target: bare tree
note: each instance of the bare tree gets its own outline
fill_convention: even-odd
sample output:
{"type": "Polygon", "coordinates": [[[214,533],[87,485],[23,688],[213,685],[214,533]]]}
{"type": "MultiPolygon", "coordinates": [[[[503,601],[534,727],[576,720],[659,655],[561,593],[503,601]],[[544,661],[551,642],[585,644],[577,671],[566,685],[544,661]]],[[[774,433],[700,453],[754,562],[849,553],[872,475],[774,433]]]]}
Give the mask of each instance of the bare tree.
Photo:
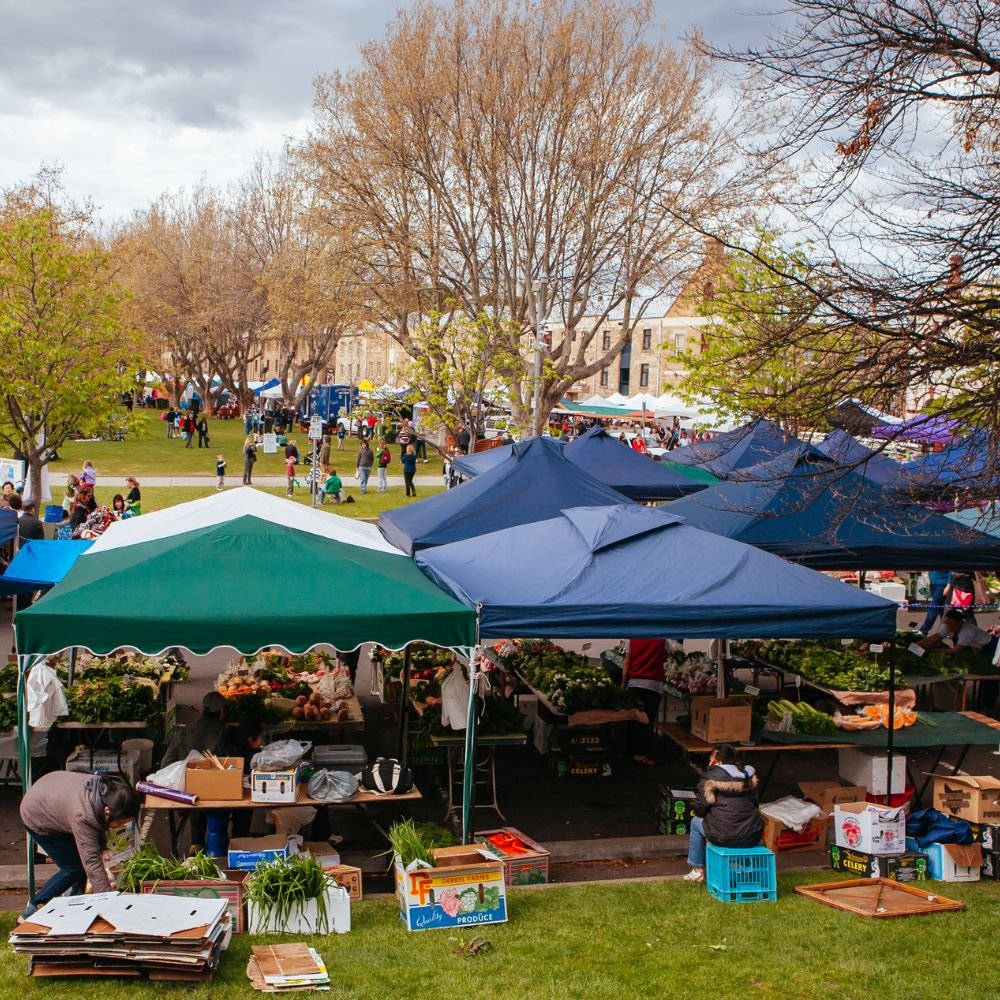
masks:
{"type": "MultiPolygon", "coordinates": [[[[787,201],[787,219],[802,223],[799,235],[812,240],[810,267],[781,274],[816,295],[830,332],[847,337],[845,350],[815,371],[805,365],[786,390],[794,409],[810,408],[814,420],[841,399],[844,384],[864,383],[863,397],[879,406],[908,395],[916,406],[938,405],[987,434],[989,462],[963,484],[981,495],[997,495],[996,437],[1000,419],[1000,305],[996,275],[1000,257],[1000,75],[1000,22],[996,5],[972,0],[788,0],[789,27],[757,49],[711,53],[745,71],[760,102],[785,101],[790,113],[782,131],[764,152],[800,166],[798,196],[787,201]]],[[[786,352],[798,342],[785,336],[747,339],[747,355],[786,352]]]]}
{"type": "Polygon", "coordinates": [[[496,315],[509,332],[505,349],[519,359],[505,375],[515,415],[526,426],[535,385],[528,350],[541,318],[565,330],[544,359],[541,419],[571,386],[606,366],[621,352],[652,299],[678,289],[702,259],[702,243],[689,224],[716,225],[732,206],[747,204],[728,169],[736,123],[718,124],[712,114],[712,82],[707,59],[690,47],[678,52],[653,40],[652,4],[609,0],[461,0],[452,7],[419,0],[389,25],[385,39],[364,47],[358,69],[317,80],[314,129],[299,151],[316,190],[317,211],[334,226],[353,233],[352,265],[382,326],[414,357],[420,352],[414,334],[425,317],[496,315]],[[589,351],[607,319],[622,316],[622,328],[607,350],[589,351]]]}

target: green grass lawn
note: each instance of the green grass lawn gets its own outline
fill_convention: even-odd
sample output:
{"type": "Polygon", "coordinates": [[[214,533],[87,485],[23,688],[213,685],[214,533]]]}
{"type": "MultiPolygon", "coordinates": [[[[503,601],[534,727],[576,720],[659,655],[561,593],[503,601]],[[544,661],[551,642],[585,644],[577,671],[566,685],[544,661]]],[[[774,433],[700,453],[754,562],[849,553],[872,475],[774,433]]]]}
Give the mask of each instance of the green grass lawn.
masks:
{"type": "MultiPolygon", "coordinates": [[[[419,997],[423,1000],[465,998],[606,998],[657,997],[904,1000],[927,997],[982,998],[996,995],[997,979],[990,941],[1000,918],[1000,882],[953,886],[927,883],[968,904],[965,913],[874,921],[834,910],[792,894],[792,886],[832,878],[831,874],[801,873],[781,877],[778,903],[720,904],[701,887],[679,882],[576,886],[510,893],[510,922],[456,933],[450,931],[406,932],[391,899],[365,900],[353,906],[351,934],[317,938],[314,942],[326,959],[333,983],[332,996],[342,998],[419,997]],[[452,954],[459,942],[479,934],[491,940],[493,951],[472,959],[452,954]]],[[[124,981],[27,979],[25,959],[17,955],[0,965],[0,995],[5,997],[88,998],[123,1000],[150,996],[151,985],[124,981]]],[[[214,983],[196,986],[157,984],[157,994],[217,1000],[252,996],[244,971],[252,940],[235,936],[214,983]]],[[[9,932],[14,915],[3,915],[2,929],[9,932]]]]}

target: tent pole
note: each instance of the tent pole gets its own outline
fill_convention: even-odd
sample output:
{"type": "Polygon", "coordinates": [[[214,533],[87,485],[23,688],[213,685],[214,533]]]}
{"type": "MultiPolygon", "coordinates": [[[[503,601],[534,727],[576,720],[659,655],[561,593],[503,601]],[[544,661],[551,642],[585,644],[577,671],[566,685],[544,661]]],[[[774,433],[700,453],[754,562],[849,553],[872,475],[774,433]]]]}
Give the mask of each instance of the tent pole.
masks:
{"type": "Polygon", "coordinates": [[[480,669],[480,618],[482,605],[477,605],[475,638],[476,642],[470,657],[469,672],[469,700],[465,741],[465,752],[463,782],[462,823],[462,844],[470,844],[474,833],[473,826],[475,803],[475,773],[477,712],[477,686],[480,669]]]}
{"type": "MultiPolygon", "coordinates": [[[[31,787],[31,754],[26,693],[26,683],[30,659],[26,656],[18,655],[17,705],[18,721],[17,732],[18,754],[22,788],[22,795],[31,787]]],[[[30,834],[25,833],[27,857],[28,887],[29,899],[34,898],[35,891],[34,850],[30,834]]]]}
{"type": "Polygon", "coordinates": [[[67,687],[72,686],[75,678],[75,671],[78,649],[74,646],[70,651],[67,680],[67,687]]]}
{"type": "Polygon", "coordinates": [[[890,672],[888,696],[889,700],[889,707],[887,745],[887,777],[886,806],[890,806],[893,791],[892,784],[892,777],[894,746],[894,726],[895,704],[895,643],[895,634],[889,644],[889,668],[890,672]]]}
{"type": "Polygon", "coordinates": [[[401,685],[398,733],[397,758],[404,766],[407,762],[408,742],[409,685],[411,666],[411,645],[407,644],[404,650],[404,660],[401,678],[401,685]]]}

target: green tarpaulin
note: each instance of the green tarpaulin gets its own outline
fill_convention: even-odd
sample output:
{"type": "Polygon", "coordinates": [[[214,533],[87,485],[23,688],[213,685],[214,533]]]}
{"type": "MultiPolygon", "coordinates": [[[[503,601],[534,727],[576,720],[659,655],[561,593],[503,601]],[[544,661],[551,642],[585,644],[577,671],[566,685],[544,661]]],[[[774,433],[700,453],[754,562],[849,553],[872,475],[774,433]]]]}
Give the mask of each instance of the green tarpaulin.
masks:
{"type": "Polygon", "coordinates": [[[323,642],[347,650],[367,641],[398,648],[415,639],[453,648],[475,643],[475,612],[442,593],[405,556],[349,544],[248,515],[157,539],[87,553],[49,594],[16,617],[17,649],[21,655],[44,654],[79,646],[101,655],[125,645],[153,654],[175,645],[204,654],[219,646],[231,646],[246,654],[274,644],[298,653],[323,642]]]}
{"type": "MultiPolygon", "coordinates": [[[[895,731],[893,741],[896,749],[917,748],[941,746],[985,745],[1000,743],[1000,731],[964,713],[956,712],[920,712],[917,717],[925,721],[895,731]]],[[[835,734],[815,735],[791,733],[761,732],[761,736],[765,742],[800,744],[804,743],[825,744],[847,743],[863,746],[886,748],[887,729],[881,729],[854,731],[839,730],[835,734]]]]}

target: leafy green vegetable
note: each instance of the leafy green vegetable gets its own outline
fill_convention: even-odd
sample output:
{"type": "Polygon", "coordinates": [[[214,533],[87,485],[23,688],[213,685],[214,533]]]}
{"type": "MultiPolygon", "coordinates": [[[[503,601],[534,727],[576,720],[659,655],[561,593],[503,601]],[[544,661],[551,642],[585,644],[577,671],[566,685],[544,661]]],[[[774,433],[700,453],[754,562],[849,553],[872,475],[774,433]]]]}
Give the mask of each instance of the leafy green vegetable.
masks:
{"type": "Polygon", "coordinates": [[[318,918],[317,933],[329,932],[329,916],[326,904],[326,891],[336,886],[336,880],[325,872],[313,855],[297,854],[286,859],[280,858],[270,862],[260,862],[245,884],[247,898],[259,909],[263,923],[275,927],[284,926],[293,910],[309,900],[316,900],[318,918]]]}
{"type": "Polygon", "coordinates": [[[222,880],[224,876],[212,859],[200,851],[191,857],[181,861],[161,856],[153,845],[147,843],[131,858],[124,862],[118,888],[124,892],[141,892],[142,883],[171,880],[202,880],[207,879],[222,880]]]}

